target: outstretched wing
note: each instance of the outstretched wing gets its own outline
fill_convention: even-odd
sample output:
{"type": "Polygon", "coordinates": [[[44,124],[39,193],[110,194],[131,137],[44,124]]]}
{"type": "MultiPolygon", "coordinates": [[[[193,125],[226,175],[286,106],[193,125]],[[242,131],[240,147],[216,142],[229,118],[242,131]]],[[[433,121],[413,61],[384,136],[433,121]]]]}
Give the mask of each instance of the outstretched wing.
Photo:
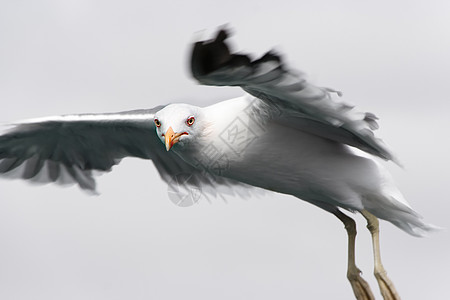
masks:
{"type": "Polygon", "coordinates": [[[164,180],[169,181],[174,174],[195,172],[195,169],[172,152],[167,152],[155,133],[154,122],[154,114],[163,107],[162,106],[151,109],[107,114],[95,114],[69,115],[27,120],[16,123],[0,135],[0,172],[7,176],[33,180],[38,182],[77,183],[82,189],[95,191],[95,182],[92,171],[110,171],[111,167],[119,163],[122,158],[129,156],[152,160],[164,180]]]}
{"type": "Polygon", "coordinates": [[[135,157],[152,160],[163,180],[167,182],[176,181],[177,186],[182,185],[192,186],[203,191],[203,195],[208,194],[215,196],[221,191],[245,195],[245,189],[235,190],[236,187],[244,185],[232,180],[210,174],[187,163],[173,151],[167,151],[156,135],[154,121],[154,114],[164,107],[160,106],[151,109],[105,114],[94,114],[68,115],[26,120],[15,124],[0,135],[0,174],[6,177],[27,179],[35,182],[46,183],[53,182],[61,184],[77,183],[84,190],[95,192],[96,183],[92,171],[109,171],[125,157],[135,157]],[[190,179],[183,181],[185,177],[190,179]]]}
{"type": "Polygon", "coordinates": [[[266,115],[287,126],[302,130],[342,143],[353,146],[387,160],[392,160],[398,163],[393,155],[387,148],[382,141],[374,136],[373,130],[378,128],[376,116],[370,113],[363,113],[355,111],[352,107],[336,100],[333,94],[341,95],[340,93],[328,88],[317,87],[308,82],[302,73],[288,70],[282,61],[279,55],[269,52],[259,59],[253,61],[246,55],[238,53],[231,53],[225,41],[229,34],[224,30],[220,30],[214,40],[208,41],[201,41],[194,44],[191,60],[191,70],[194,77],[201,83],[207,85],[226,86],[239,86],[252,95],[264,101],[273,112],[266,115]]]}

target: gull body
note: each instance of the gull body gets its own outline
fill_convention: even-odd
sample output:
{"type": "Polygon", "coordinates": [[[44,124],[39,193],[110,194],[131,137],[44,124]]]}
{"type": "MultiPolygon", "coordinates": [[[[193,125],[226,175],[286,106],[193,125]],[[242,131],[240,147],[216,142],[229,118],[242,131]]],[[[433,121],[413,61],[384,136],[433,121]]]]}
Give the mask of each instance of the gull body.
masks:
{"type": "Polygon", "coordinates": [[[218,176],[226,177],[238,182],[285,194],[290,194],[331,212],[340,207],[352,211],[366,210],[378,217],[389,221],[411,234],[420,236],[426,232],[426,226],[416,215],[395,185],[391,176],[382,165],[375,160],[343,144],[270,120],[266,122],[253,118],[252,112],[259,112],[265,108],[264,102],[256,98],[244,96],[215,104],[204,108],[183,104],[171,104],[154,115],[163,125],[156,130],[161,142],[165,143],[165,130],[172,126],[175,132],[189,131],[189,135],[183,135],[172,149],[181,158],[190,164],[218,176]],[[183,121],[192,115],[197,117],[191,129],[183,121]],[[208,148],[213,148],[215,152],[208,157],[208,148]],[[234,140],[230,142],[229,134],[234,140]]]}
{"type": "Polygon", "coordinates": [[[119,113],[72,115],[34,119],[17,122],[0,133],[0,173],[6,177],[20,178],[43,183],[76,183],[84,190],[93,192],[97,189],[93,171],[108,171],[124,157],[135,157],[152,160],[162,179],[167,182],[183,174],[194,180],[184,183],[204,186],[214,193],[224,186],[230,189],[244,184],[294,196],[332,213],[343,222],[348,234],[348,263],[347,276],[357,299],[374,299],[371,289],[361,276],[355,262],[356,224],[343,210],[361,213],[367,220],[374,247],[374,272],[384,299],[400,299],[380,261],[378,218],[387,220],[412,235],[422,236],[436,227],[426,224],[405,200],[394,184],[390,175],[376,159],[400,163],[388,148],[373,132],[378,128],[376,115],[366,112],[360,112],[336,99],[340,92],[310,84],[303,75],[286,68],[279,55],[269,52],[259,59],[253,61],[246,55],[230,52],[226,43],[227,33],[221,29],[214,40],[194,43],[191,59],[192,76],[202,84],[221,86],[240,86],[249,95],[214,104],[203,108],[187,104],[175,104],[119,113]]]}

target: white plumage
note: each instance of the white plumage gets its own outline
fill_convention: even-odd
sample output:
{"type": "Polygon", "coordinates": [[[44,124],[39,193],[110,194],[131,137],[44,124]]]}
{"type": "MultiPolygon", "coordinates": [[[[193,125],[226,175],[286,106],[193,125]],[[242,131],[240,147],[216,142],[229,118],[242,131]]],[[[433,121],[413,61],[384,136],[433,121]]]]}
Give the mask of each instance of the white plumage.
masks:
{"type": "Polygon", "coordinates": [[[189,132],[187,136],[182,136],[172,150],[191,165],[215,176],[223,176],[232,180],[286,194],[290,194],[332,212],[338,207],[353,211],[367,210],[376,216],[391,222],[412,235],[420,236],[433,227],[424,223],[408,204],[394,184],[390,175],[381,164],[370,158],[359,155],[350,148],[341,144],[280,123],[270,118],[264,119],[270,113],[261,113],[260,109],[268,109],[262,100],[251,97],[240,97],[203,108],[181,104],[171,104],[154,115],[163,124],[157,130],[158,135],[164,144],[164,135],[170,125],[175,132],[189,132]],[[195,116],[195,124],[189,127],[185,122],[189,116],[195,116]],[[252,118],[250,111],[259,111],[259,120],[252,118]],[[215,153],[208,155],[207,151],[212,148],[215,153]]]}
{"type": "MultiPolygon", "coordinates": [[[[372,113],[362,113],[336,99],[337,91],[312,85],[302,75],[287,69],[283,64],[279,55],[269,52],[260,59],[252,61],[245,55],[230,53],[224,41],[227,37],[226,31],[220,31],[215,40],[195,43],[191,63],[193,76],[202,84],[240,86],[250,95],[222,102],[202,108],[185,104],[173,104],[163,107],[112,114],[71,115],[20,121],[0,135],[0,172],[11,176],[43,182],[76,182],[84,190],[95,191],[95,182],[92,171],[108,171],[124,157],[131,156],[152,160],[164,180],[168,181],[181,173],[195,177],[195,183],[215,187],[225,185],[232,187],[241,183],[295,196],[341,217],[339,208],[351,211],[367,212],[394,224],[412,235],[421,236],[435,227],[424,223],[399,192],[387,171],[367,153],[388,160],[398,161],[385,145],[372,132],[379,127],[372,113]],[[354,149],[365,151],[366,156],[354,149]]],[[[351,280],[355,295],[360,298],[351,280]]]]}

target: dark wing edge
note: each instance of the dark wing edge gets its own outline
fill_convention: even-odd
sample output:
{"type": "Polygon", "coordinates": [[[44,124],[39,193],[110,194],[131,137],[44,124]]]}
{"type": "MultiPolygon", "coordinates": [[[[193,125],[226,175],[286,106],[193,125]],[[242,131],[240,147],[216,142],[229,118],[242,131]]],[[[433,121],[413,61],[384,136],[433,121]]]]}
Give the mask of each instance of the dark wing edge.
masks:
{"type": "Polygon", "coordinates": [[[400,165],[400,163],[383,142],[383,141],[375,136],[373,131],[378,128],[377,118],[373,113],[355,111],[353,107],[344,103],[337,101],[333,94],[341,96],[340,92],[327,88],[314,86],[307,81],[305,76],[302,72],[288,70],[283,63],[280,55],[270,51],[257,60],[251,60],[247,55],[240,53],[231,53],[225,41],[228,37],[228,33],[222,29],[217,34],[216,39],[196,42],[193,46],[191,60],[191,71],[194,78],[204,85],[223,86],[240,86],[243,90],[265,102],[275,113],[271,114],[272,118],[285,125],[309,132],[329,139],[355,147],[386,160],[391,160],[400,165]]]}
{"type": "Polygon", "coordinates": [[[8,126],[0,135],[0,176],[5,178],[22,179],[41,184],[52,183],[65,185],[76,184],[83,190],[89,193],[97,194],[95,177],[96,173],[108,172],[125,157],[135,157],[145,159],[151,159],[163,180],[170,184],[180,176],[189,176],[190,181],[184,183],[201,189],[205,193],[215,197],[224,191],[233,194],[243,194],[245,190],[235,190],[239,183],[204,172],[189,164],[172,151],[167,151],[156,135],[154,121],[154,114],[165,106],[159,106],[152,109],[144,109],[117,113],[69,115],[26,120],[8,126]]]}
{"type": "MultiPolygon", "coordinates": [[[[95,171],[107,172],[123,158],[129,156],[147,159],[155,159],[155,164],[159,164],[158,149],[164,147],[157,139],[154,133],[153,116],[161,107],[147,110],[138,110],[120,113],[68,115],[26,120],[17,122],[9,126],[0,136],[0,175],[9,178],[19,178],[39,183],[78,184],[81,189],[95,193],[96,183],[93,176],[95,171]]],[[[170,170],[172,166],[160,165],[162,176],[166,173],[166,169],[170,170]]]]}

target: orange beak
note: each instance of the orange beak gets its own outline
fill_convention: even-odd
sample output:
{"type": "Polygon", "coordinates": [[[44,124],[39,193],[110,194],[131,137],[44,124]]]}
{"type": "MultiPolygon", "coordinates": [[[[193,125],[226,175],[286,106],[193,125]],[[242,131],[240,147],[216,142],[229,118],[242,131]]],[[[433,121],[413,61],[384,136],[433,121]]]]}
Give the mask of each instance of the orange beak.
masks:
{"type": "Polygon", "coordinates": [[[165,134],[165,140],[166,150],[169,151],[173,146],[175,144],[179,141],[180,136],[189,134],[187,132],[177,133],[174,132],[172,128],[173,127],[169,127],[165,134]]]}

